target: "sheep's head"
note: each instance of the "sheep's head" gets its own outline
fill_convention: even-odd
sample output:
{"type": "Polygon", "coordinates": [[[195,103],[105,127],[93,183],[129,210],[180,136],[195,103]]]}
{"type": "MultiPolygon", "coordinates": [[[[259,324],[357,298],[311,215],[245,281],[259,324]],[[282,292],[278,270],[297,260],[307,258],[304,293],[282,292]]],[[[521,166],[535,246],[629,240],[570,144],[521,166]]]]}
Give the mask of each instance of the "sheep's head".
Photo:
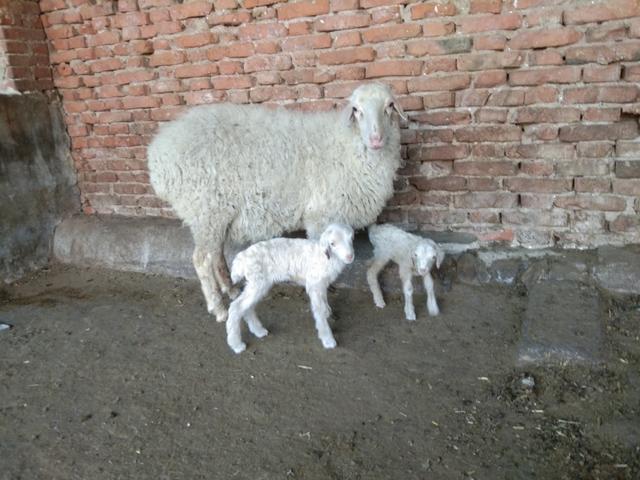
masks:
{"type": "Polygon", "coordinates": [[[327,257],[335,256],[343,263],[348,264],[352,263],[354,259],[353,240],[354,231],[350,226],[339,224],[330,224],[320,237],[320,244],[325,250],[327,257]]]}
{"type": "Polygon", "coordinates": [[[382,149],[388,141],[392,127],[398,129],[397,119],[393,117],[395,113],[406,120],[406,116],[394,96],[390,88],[386,85],[374,83],[359,86],[351,95],[345,113],[349,123],[357,124],[363,144],[369,149],[374,150],[382,149]]]}
{"type": "Polygon", "coordinates": [[[418,245],[413,253],[413,261],[415,268],[419,275],[424,275],[430,271],[435,263],[437,269],[439,268],[444,258],[444,252],[435,242],[427,241],[421,241],[418,245]]]}

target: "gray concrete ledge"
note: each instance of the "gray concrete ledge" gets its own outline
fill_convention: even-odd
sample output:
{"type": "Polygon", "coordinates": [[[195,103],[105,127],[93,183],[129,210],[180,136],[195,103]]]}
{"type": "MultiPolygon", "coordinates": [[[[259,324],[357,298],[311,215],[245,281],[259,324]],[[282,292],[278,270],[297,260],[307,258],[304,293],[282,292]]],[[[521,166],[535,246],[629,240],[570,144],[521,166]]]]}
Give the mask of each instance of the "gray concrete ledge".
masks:
{"type": "MultiPolygon", "coordinates": [[[[537,283],[549,281],[570,281],[599,287],[611,293],[640,295],[640,245],[621,247],[603,247],[589,251],[563,250],[493,249],[476,250],[474,244],[446,242],[447,237],[443,235],[441,244],[448,254],[440,271],[435,272],[440,284],[448,287],[454,281],[475,284],[494,283],[508,285],[521,284],[528,288],[537,283]]],[[[96,266],[126,271],[154,273],[185,278],[196,278],[191,261],[193,242],[189,229],[176,220],[153,218],[135,218],[112,216],[76,216],[63,221],[55,231],[53,252],[55,259],[63,263],[86,266],[96,266]]],[[[356,235],[356,262],[345,271],[335,285],[339,287],[366,289],[365,270],[372,251],[365,234],[356,235]]],[[[400,284],[393,268],[387,268],[380,280],[388,290],[399,290],[400,284]]]]}

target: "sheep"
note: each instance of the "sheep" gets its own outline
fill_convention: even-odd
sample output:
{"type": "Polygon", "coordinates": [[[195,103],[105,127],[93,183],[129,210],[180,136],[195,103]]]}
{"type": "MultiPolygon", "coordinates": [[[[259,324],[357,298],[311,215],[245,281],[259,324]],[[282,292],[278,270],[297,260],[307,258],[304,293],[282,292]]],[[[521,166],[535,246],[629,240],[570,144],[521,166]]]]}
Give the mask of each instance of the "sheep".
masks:
{"type": "Polygon", "coordinates": [[[202,287],[208,310],[219,321],[225,321],[227,313],[221,294],[234,298],[239,292],[232,284],[223,251],[278,236],[286,232],[306,230],[308,238],[316,239],[330,222],[335,220],[359,229],[373,223],[393,193],[393,181],[400,162],[400,131],[398,117],[407,118],[387,85],[365,84],[354,90],[342,112],[301,112],[255,105],[218,104],[195,107],[178,119],[163,125],[148,147],[148,165],[151,183],[157,195],[171,206],[176,215],[191,229],[195,245],[193,263],[202,287]]]}
{"type": "Polygon", "coordinates": [[[290,281],[304,286],[309,297],[318,335],[324,347],[330,349],[337,345],[328,323],[330,309],[327,299],[327,289],[346,266],[354,261],[353,240],[353,229],[348,225],[331,224],[321,235],[319,240],[280,238],[259,242],[239,253],[232,262],[231,277],[234,284],[244,278],[246,282],[243,292],[230,304],[229,315],[226,325],[228,344],[235,353],[241,353],[247,347],[241,338],[241,319],[244,318],[251,333],[260,339],[269,333],[261,323],[255,312],[255,306],[268,292],[273,284],[290,281]]]}
{"type": "Polygon", "coordinates": [[[408,233],[394,226],[385,224],[386,225],[373,225],[368,228],[369,238],[374,247],[374,256],[371,264],[367,271],[367,281],[372,292],[375,305],[380,308],[384,308],[385,304],[378,280],[378,274],[391,259],[399,265],[399,275],[402,281],[404,298],[404,310],[407,321],[416,319],[412,296],[413,294],[412,276],[419,275],[423,277],[424,286],[427,293],[427,308],[430,315],[434,316],[439,314],[439,310],[434,293],[434,286],[430,271],[434,264],[439,268],[444,258],[444,251],[432,240],[408,233]]]}

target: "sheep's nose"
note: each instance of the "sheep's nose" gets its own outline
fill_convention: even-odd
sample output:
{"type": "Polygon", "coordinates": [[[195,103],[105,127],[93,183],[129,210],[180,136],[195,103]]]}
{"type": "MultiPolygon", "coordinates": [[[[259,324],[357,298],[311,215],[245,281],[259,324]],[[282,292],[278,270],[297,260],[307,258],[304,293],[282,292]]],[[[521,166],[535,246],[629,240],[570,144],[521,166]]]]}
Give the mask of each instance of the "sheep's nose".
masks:
{"type": "Polygon", "coordinates": [[[350,254],[346,256],[346,259],[347,263],[351,263],[353,261],[354,257],[354,255],[352,254],[350,254]]]}
{"type": "Polygon", "coordinates": [[[377,133],[374,133],[370,135],[370,141],[371,147],[376,149],[384,146],[381,135],[377,133]]]}

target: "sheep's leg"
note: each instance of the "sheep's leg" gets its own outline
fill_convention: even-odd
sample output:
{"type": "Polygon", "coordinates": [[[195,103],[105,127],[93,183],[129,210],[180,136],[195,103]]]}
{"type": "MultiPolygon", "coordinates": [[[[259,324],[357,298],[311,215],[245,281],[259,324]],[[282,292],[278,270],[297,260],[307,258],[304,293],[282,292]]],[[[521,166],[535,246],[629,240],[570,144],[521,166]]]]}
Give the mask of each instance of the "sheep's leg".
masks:
{"type": "Polygon", "coordinates": [[[224,322],[227,317],[227,313],[219,287],[213,273],[212,264],[212,256],[202,247],[196,246],[193,255],[193,261],[196,272],[200,281],[202,290],[206,301],[208,312],[215,314],[217,322],[224,322]]]}
{"type": "MultiPolygon", "coordinates": [[[[247,313],[252,311],[255,306],[268,290],[267,286],[258,285],[248,282],[244,290],[235,300],[231,302],[229,309],[229,317],[226,323],[227,338],[227,342],[231,349],[236,353],[240,353],[246,349],[246,345],[241,338],[241,320],[247,313]]],[[[247,321],[249,325],[249,319],[257,320],[257,317],[252,318],[250,312],[247,321]]],[[[253,320],[248,328],[257,327],[253,320]]],[[[263,328],[258,319],[258,324],[263,328]]]]}
{"type": "Polygon", "coordinates": [[[379,308],[384,308],[386,304],[385,303],[380,286],[378,280],[378,276],[380,272],[384,267],[387,263],[387,260],[378,258],[374,258],[373,262],[367,271],[367,279],[371,292],[372,292],[375,305],[379,308]]]}
{"type": "Polygon", "coordinates": [[[222,250],[212,253],[213,259],[213,272],[223,294],[227,294],[232,299],[236,299],[240,293],[240,289],[233,285],[225,258],[222,250]]]}
{"type": "Polygon", "coordinates": [[[407,320],[415,320],[416,316],[413,303],[413,296],[412,273],[410,266],[404,266],[400,265],[399,274],[402,281],[404,300],[405,305],[404,306],[405,316],[407,320]]]}
{"type": "Polygon", "coordinates": [[[326,288],[319,286],[310,286],[306,288],[310,299],[312,311],[315,321],[315,323],[319,338],[325,348],[330,349],[335,348],[337,344],[334,338],[330,327],[328,321],[330,314],[330,308],[328,304],[326,288]]]}
{"type": "Polygon", "coordinates": [[[425,288],[427,295],[427,307],[428,311],[431,316],[435,316],[439,314],[439,310],[436,299],[434,291],[434,287],[433,278],[429,272],[424,275],[423,279],[425,288]]]}

